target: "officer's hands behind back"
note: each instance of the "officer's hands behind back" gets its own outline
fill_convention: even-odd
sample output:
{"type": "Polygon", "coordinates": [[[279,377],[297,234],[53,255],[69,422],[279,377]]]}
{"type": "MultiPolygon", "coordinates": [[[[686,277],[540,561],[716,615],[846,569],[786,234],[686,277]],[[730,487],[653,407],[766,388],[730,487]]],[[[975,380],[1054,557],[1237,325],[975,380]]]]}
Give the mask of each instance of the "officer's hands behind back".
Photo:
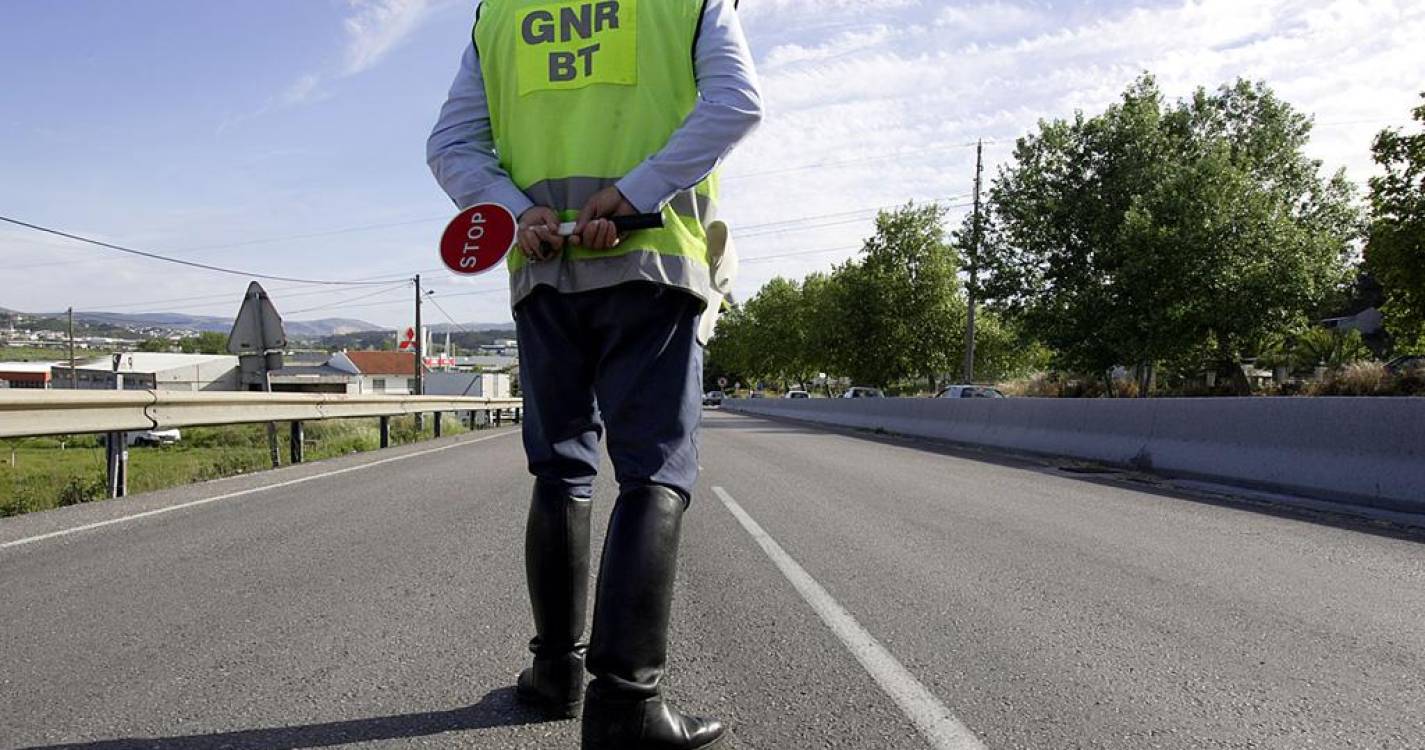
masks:
{"type": "Polygon", "coordinates": [[[555,258],[564,247],[566,239],[558,234],[559,216],[550,208],[542,206],[534,206],[522,213],[518,220],[517,241],[526,258],[535,261],[543,261],[555,258]]]}
{"type": "Polygon", "coordinates": [[[634,215],[637,211],[615,186],[609,186],[594,194],[586,203],[579,215],[571,241],[581,246],[595,250],[604,250],[618,246],[620,239],[618,231],[608,218],[614,216],[634,215]]]}

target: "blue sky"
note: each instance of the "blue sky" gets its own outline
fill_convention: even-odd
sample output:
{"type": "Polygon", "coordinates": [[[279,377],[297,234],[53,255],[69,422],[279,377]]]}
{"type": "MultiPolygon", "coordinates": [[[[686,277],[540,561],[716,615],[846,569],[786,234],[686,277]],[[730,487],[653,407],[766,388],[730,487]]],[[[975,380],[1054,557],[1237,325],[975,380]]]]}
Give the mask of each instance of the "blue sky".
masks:
{"type": "MultiPolygon", "coordinates": [[[[463,322],[508,320],[502,278],[456,279],[436,270],[435,241],[451,208],[424,165],[424,141],[466,42],[474,3],[436,0],[246,0],[240,3],[144,0],[0,0],[0,214],[140,248],[272,274],[341,279],[398,277],[422,270],[445,310],[463,322]]],[[[1370,173],[1369,142],[1380,127],[1404,124],[1425,83],[1425,4],[1414,0],[1196,0],[1189,2],[949,2],[929,0],[744,0],[742,14],[756,53],[770,111],[766,125],[726,164],[725,214],[739,231],[745,295],[776,274],[798,277],[853,255],[874,209],[913,199],[967,203],[974,152],[962,145],[984,136],[991,169],[1039,118],[1102,109],[1142,70],[1152,70],[1173,97],[1242,76],[1265,80],[1320,123],[1311,153],[1362,182],[1370,173]]],[[[140,260],[0,225],[0,306],[24,310],[109,309],[232,315],[246,280],[140,260]]],[[[331,289],[271,282],[280,309],[291,318],[356,317],[393,327],[408,323],[408,294],[397,288],[331,289]]]]}

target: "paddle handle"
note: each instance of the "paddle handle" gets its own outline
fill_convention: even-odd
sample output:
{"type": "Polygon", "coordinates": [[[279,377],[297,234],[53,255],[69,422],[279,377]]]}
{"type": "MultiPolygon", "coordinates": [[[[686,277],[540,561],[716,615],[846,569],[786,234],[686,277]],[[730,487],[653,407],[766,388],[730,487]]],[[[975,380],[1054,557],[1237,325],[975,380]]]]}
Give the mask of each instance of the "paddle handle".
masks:
{"type": "MultiPolygon", "coordinates": [[[[621,233],[650,229],[664,228],[664,218],[662,213],[645,213],[610,217],[616,229],[621,233]]],[[[562,236],[569,236],[573,234],[577,222],[564,222],[559,227],[558,234],[562,236]]]]}

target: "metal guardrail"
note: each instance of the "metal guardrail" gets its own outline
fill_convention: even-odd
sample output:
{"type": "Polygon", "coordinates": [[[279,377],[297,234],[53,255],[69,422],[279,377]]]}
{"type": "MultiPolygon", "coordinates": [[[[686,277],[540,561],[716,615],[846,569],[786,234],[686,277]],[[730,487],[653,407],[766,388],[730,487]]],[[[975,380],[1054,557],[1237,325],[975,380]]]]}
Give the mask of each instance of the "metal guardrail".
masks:
{"type": "MultiPolygon", "coordinates": [[[[444,396],[358,396],[334,394],[132,391],[0,390],[0,438],[96,433],[106,433],[108,488],[110,498],[127,495],[127,449],[125,433],[187,427],[238,424],[290,422],[290,460],[293,464],[304,462],[304,422],[348,418],[380,418],[379,447],[390,446],[390,417],[433,414],[434,437],[441,437],[443,412],[470,412],[473,429],[476,414],[484,413],[498,425],[504,412],[513,411],[514,421],[520,422],[523,400],[514,398],[499,399],[444,396]]],[[[268,428],[274,469],[280,464],[275,428],[268,428]]]]}
{"type": "Polygon", "coordinates": [[[326,394],[165,392],[161,391],[110,391],[0,390],[0,438],[137,431],[184,427],[273,422],[296,422],[343,418],[384,417],[447,412],[490,412],[522,409],[522,398],[499,399],[443,396],[361,396],[326,394]]]}

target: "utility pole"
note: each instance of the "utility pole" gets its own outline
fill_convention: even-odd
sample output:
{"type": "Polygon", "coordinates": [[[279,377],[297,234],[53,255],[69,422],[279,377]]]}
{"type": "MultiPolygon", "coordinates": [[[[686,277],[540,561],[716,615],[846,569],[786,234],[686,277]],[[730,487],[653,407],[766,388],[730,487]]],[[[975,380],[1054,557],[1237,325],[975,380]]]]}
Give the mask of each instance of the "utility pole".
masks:
{"type": "Polygon", "coordinates": [[[969,282],[967,288],[967,323],[963,372],[963,383],[968,384],[974,383],[975,344],[978,268],[982,226],[981,221],[981,193],[983,140],[977,143],[972,226],[969,253],[969,282]]]}
{"type": "MultiPolygon", "coordinates": [[[[414,395],[423,395],[423,380],[424,334],[422,326],[422,306],[423,300],[421,280],[420,274],[414,276],[415,293],[415,384],[414,395]]],[[[416,428],[418,432],[423,430],[423,415],[418,410],[415,415],[416,428]]]]}
{"type": "Polygon", "coordinates": [[[77,390],[77,381],[76,364],[74,348],[74,325],[73,308],[71,305],[67,310],[68,322],[68,348],[71,390],[77,390]]]}

